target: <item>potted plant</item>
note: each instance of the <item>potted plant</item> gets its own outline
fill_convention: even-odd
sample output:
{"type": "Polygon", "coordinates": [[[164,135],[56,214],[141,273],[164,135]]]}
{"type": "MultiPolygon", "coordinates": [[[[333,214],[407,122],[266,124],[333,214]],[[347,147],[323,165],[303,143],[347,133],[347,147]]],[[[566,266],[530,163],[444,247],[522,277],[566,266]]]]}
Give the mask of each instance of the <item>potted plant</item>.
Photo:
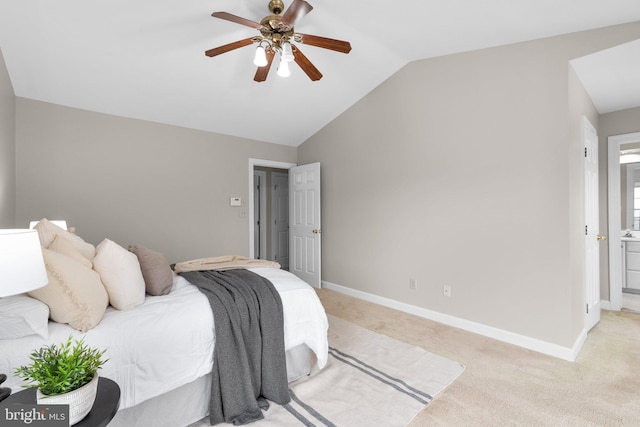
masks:
{"type": "Polygon", "coordinates": [[[41,347],[30,354],[31,365],[17,367],[15,374],[30,383],[24,387],[37,387],[36,395],[38,403],[49,404],[69,404],[70,425],[77,423],[85,417],[93,405],[97,391],[98,377],[98,369],[107,362],[102,358],[106,350],[101,350],[87,346],[84,342],[84,338],[74,341],[71,335],[67,341],[59,345],[54,344],[41,347]]]}

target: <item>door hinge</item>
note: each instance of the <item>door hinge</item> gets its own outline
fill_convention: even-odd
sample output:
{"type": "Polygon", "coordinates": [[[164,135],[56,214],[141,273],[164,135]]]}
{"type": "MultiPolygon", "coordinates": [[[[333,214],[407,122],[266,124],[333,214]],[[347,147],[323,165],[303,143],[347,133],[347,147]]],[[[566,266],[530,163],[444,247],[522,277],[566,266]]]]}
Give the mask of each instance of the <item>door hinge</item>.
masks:
{"type": "Polygon", "coordinates": [[[585,235],[588,235],[588,225],[585,225],[585,235]]]}
{"type": "Polygon", "coordinates": [[[585,146],[584,153],[585,158],[588,157],[588,148],[586,147],[585,146]]]}
{"type": "Polygon", "coordinates": [[[587,302],[586,307],[586,312],[588,315],[589,311],[589,305],[587,302]]]}

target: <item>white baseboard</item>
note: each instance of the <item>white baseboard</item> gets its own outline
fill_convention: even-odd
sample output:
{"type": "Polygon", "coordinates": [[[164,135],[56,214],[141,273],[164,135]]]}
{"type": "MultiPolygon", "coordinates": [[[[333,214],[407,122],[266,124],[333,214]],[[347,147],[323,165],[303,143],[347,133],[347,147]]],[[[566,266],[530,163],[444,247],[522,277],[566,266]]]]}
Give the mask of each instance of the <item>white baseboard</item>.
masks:
{"type": "Polygon", "coordinates": [[[586,331],[582,331],[571,348],[562,346],[519,334],[441,313],[383,297],[349,288],[322,280],[322,287],[360,299],[421,317],[454,327],[465,330],[554,357],[574,362],[587,337],[586,331]]]}
{"type": "Polygon", "coordinates": [[[601,300],[601,309],[606,310],[611,310],[611,306],[610,301],[601,300]]]}

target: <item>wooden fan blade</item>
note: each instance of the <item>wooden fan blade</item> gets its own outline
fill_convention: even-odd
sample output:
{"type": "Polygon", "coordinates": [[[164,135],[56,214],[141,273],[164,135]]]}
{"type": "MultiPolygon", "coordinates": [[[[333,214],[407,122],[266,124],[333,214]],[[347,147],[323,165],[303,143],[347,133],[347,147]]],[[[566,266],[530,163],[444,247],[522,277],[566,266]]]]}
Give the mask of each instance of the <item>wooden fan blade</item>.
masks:
{"type": "Polygon", "coordinates": [[[241,17],[225,12],[216,12],[212,13],[213,18],[214,17],[247,26],[257,29],[263,28],[261,24],[241,17]]]}
{"type": "Polygon", "coordinates": [[[300,67],[308,76],[312,81],[316,81],[321,79],[322,75],[320,72],[296,46],[293,50],[294,58],[295,61],[300,67]]]}
{"type": "Polygon", "coordinates": [[[349,42],[317,36],[297,33],[296,35],[301,37],[301,43],[328,49],[347,54],[351,51],[351,46],[349,42]]]}
{"type": "Polygon", "coordinates": [[[293,26],[297,20],[301,18],[310,12],[313,8],[310,4],[303,0],[294,0],[292,3],[282,16],[281,21],[284,25],[293,26]]]}
{"type": "Polygon", "coordinates": [[[254,77],[254,81],[259,82],[264,82],[266,79],[275,55],[274,51],[268,50],[265,52],[267,60],[267,65],[258,68],[254,77]]]}
{"type": "Polygon", "coordinates": [[[249,38],[241,40],[235,42],[214,48],[205,51],[205,56],[213,57],[230,51],[239,48],[252,44],[253,42],[252,38],[249,38]]]}

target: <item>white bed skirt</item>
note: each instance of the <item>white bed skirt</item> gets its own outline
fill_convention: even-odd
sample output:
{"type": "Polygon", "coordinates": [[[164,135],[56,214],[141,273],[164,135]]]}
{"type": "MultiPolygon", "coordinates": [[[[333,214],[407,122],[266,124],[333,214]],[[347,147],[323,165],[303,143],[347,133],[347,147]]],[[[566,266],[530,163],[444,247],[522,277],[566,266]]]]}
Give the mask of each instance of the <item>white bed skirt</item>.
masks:
{"type": "MultiPolygon", "coordinates": [[[[208,416],[211,387],[211,375],[208,374],[180,387],[134,406],[118,411],[108,427],[152,426],[157,427],[185,427],[208,416]]],[[[291,382],[309,374],[314,355],[306,345],[302,344],[286,352],[287,371],[288,381],[291,382]]]]}

